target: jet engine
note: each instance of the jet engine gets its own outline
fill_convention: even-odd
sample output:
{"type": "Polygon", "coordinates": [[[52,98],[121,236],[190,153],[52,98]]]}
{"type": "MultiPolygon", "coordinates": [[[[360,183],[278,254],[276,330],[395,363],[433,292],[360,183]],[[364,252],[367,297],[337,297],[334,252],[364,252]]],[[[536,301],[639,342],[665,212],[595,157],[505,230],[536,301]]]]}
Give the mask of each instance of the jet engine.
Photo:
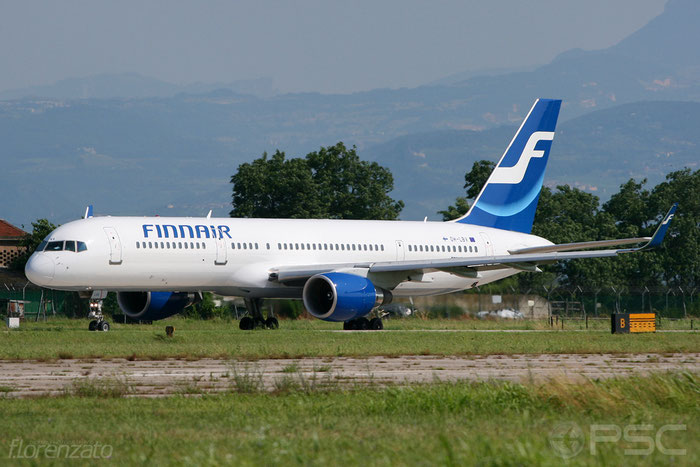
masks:
{"type": "Polygon", "coordinates": [[[148,321],[160,320],[181,312],[186,307],[198,301],[199,294],[183,292],[117,292],[117,301],[120,308],[125,315],[133,319],[148,321]]]}
{"type": "Polygon", "coordinates": [[[334,272],[315,275],[308,279],[303,290],[303,302],[308,312],[315,317],[322,320],[339,322],[352,320],[366,315],[376,306],[391,302],[392,296],[389,291],[376,287],[369,279],[351,274],[334,272]]]}

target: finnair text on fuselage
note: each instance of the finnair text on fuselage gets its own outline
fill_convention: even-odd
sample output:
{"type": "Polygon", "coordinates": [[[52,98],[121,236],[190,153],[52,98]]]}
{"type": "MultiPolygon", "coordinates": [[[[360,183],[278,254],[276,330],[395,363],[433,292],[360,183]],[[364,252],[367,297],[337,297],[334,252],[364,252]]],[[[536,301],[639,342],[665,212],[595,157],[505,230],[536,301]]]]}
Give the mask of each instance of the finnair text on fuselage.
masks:
{"type": "Polygon", "coordinates": [[[195,225],[180,224],[176,225],[168,224],[142,224],[144,238],[186,238],[190,239],[213,238],[224,238],[224,235],[231,240],[230,229],[228,225],[195,225]]]}

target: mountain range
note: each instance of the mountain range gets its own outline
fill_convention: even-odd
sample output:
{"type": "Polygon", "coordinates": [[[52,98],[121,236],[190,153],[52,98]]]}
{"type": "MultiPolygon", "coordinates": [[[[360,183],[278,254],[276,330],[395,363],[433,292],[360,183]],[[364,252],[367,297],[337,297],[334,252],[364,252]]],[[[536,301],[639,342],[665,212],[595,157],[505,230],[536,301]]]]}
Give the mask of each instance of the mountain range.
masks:
{"type": "Polygon", "coordinates": [[[43,216],[60,223],[79,216],[85,204],[95,204],[97,214],[121,214],[204,215],[212,207],[217,215],[226,215],[231,206],[229,178],[241,163],[279,148],[291,156],[301,156],[320,147],[341,141],[356,146],[361,157],[376,160],[390,168],[396,177],[394,197],[405,201],[404,219],[437,218],[436,213],[463,193],[463,176],[475,159],[498,159],[536,97],[564,98],[559,127],[546,180],[547,184],[570,183],[606,198],[630,177],[648,177],[651,183],[659,182],[668,171],[697,164],[697,130],[700,118],[700,52],[695,46],[700,40],[700,2],[693,0],[671,0],[662,14],[612,48],[594,51],[572,50],[533,70],[505,71],[462,79],[457,76],[413,89],[383,89],[344,95],[327,95],[312,93],[276,95],[269,80],[235,84],[179,86],[131,74],[82,78],[0,95],[0,158],[5,169],[0,194],[5,202],[0,216],[21,225],[43,216]]]}

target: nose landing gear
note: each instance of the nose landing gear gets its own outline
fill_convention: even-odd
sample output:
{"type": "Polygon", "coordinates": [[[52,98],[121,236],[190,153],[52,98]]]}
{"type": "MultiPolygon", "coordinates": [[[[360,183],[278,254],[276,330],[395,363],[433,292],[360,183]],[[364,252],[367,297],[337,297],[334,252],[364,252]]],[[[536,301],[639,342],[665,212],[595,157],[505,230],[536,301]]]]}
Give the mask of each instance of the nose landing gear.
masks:
{"type": "Polygon", "coordinates": [[[94,292],[89,304],[89,310],[88,318],[92,319],[89,324],[89,331],[99,331],[106,332],[110,330],[110,324],[104,320],[102,309],[103,300],[106,296],[106,293],[98,292],[94,292]]]}

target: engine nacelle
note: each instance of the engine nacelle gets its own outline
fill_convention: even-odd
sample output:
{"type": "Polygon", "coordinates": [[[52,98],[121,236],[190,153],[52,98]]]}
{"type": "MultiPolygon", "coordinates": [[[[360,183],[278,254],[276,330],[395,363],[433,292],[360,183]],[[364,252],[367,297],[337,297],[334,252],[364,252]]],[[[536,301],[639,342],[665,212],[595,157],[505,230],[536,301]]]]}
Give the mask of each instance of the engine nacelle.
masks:
{"type": "Polygon", "coordinates": [[[196,302],[199,295],[193,293],[179,292],[117,292],[117,301],[120,308],[125,315],[135,320],[153,321],[163,319],[179,313],[186,307],[196,302]]]}
{"type": "Polygon", "coordinates": [[[376,306],[389,303],[393,297],[390,292],[376,287],[369,279],[351,274],[334,272],[315,275],[308,279],[303,290],[303,302],[308,312],[315,317],[327,321],[347,321],[364,316],[376,306]]]}

